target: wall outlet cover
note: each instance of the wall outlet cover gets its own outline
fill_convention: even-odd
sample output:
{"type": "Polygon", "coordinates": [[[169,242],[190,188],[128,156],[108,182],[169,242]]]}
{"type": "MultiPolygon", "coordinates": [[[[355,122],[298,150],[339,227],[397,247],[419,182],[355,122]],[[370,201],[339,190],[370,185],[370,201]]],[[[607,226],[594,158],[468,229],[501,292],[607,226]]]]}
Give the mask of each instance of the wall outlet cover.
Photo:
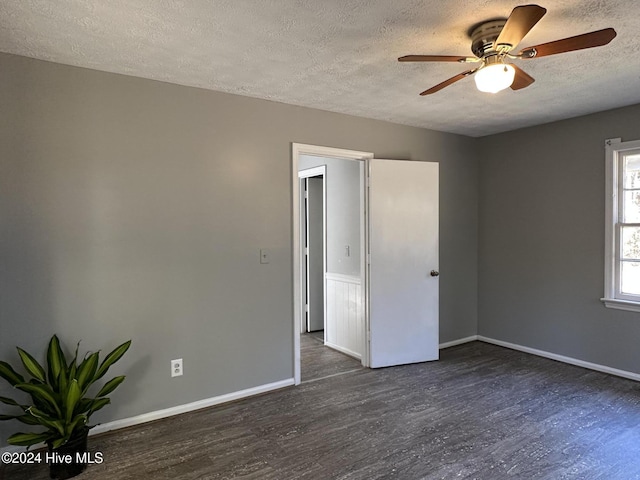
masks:
{"type": "Polygon", "coordinates": [[[183,374],[183,359],[179,358],[181,359],[177,359],[171,360],[171,377],[182,376],[183,374]]]}

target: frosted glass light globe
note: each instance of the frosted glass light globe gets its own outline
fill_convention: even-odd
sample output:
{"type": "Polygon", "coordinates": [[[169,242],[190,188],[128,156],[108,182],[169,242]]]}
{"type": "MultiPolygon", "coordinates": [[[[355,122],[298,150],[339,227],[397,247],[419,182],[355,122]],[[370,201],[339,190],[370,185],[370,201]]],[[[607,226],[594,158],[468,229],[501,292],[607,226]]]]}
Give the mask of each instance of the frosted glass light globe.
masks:
{"type": "Polygon", "coordinates": [[[514,80],[515,74],[515,69],[509,64],[496,63],[496,64],[487,65],[479,69],[476,73],[474,77],[476,85],[479,91],[490,93],[496,93],[511,86],[514,80]]]}

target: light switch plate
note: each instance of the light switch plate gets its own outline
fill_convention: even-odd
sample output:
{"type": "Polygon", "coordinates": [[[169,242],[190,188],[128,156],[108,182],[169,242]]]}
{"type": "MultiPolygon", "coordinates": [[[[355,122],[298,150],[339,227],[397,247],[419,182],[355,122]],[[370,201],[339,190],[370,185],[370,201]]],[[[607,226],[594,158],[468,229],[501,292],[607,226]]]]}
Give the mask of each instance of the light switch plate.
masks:
{"type": "Polygon", "coordinates": [[[269,264],[269,253],[267,249],[260,249],[260,263],[263,264],[269,264]]]}

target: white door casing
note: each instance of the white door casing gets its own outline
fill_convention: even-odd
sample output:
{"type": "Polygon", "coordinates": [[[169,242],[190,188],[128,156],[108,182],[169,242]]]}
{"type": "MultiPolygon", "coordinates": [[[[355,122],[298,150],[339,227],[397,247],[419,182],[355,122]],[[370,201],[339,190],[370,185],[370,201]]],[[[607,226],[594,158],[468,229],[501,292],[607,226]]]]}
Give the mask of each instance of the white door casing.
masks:
{"type": "Polygon", "coordinates": [[[292,147],[293,185],[293,216],[294,352],[294,384],[300,384],[300,335],[303,315],[301,283],[302,266],[301,245],[300,178],[308,176],[297,171],[301,154],[365,161],[371,178],[361,184],[361,197],[365,206],[361,212],[361,269],[361,279],[365,292],[364,349],[362,353],[362,366],[378,367],[434,360],[438,359],[438,277],[429,274],[438,270],[438,163],[385,160],[373,160],[373,154],[369,153],[294,143],[292,147]],[[370,183],[371,187],[365,195],[365,183],[370,183]],[[368,265],[367,256],[373,264],[368,265]]]}
{"type": "MultiPolygon", "coordinates": [[[[372,153],[306,144],[292,143],[292,197],[293,203],[292,207],[293,213],[293,314],[294,318],[293,335],[293,368],[294,382],[297,386],[301,382],[300,367],[300,334],[303,328],[304,309],[303,304],[303,292],[301,288],[304,271],[301,255],[301,231],[302,223],[301,206],[300,178],[309,176],[310,170],[298,171],[301,155],[321,156],[363,161],[374,157],[372,153]]],[[[366,282],[365,254],[366,250],[366,231],[364,227],[365,218],[364,209],[361,213],[361,249],[361,282],[364,286],[366,282]]],[[[363,346],[362,362],[363,366],[368,366],[368,341],[363,346]]],[[[362,182],[361,198],[364,205],[364,182],[362,182]]],[[[368,330],[367,324],[364,330],[368,330]]]]}

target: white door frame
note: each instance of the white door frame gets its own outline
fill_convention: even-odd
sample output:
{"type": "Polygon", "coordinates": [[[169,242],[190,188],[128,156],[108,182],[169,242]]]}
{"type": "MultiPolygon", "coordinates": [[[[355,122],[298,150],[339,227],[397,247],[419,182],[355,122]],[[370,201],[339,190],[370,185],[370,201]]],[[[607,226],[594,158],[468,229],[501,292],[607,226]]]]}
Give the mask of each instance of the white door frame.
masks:
{"type": "MultiPolygon", "coordinates": [[[[301,382],[300,361],[301,363],[300,346],[302,298],[300,289],[302,272],[301,257],[300,189],[300,181],[298,176],[299,160],[300,155],[309,155],[363,161],[373,158],[373,153],[296,143],[292,143],[292,199],[293,233],[293,337],[294,353],[293,358],[294,382],[297,386],[301,382]]],[[[361,197],[362,207],[360,213],[361,251],[361,279],[364,293],[367,291],[366,272],[367,232],[365,222],[365,206],[366,174],[367,168],[362,168],[365,176],[361,182],[361,197]]],[[[364,340],[364,350],[362,354],[362,365],[369,366],[369,342],[367,333],[369,330],[367,304],[365,300],[365,319],[363,336],[364,340]]]]}
{"type": "MultiPolygon", "coordinates": [[[[326,253],[327,247],[327,237],[326,233],[327,215],[326,180],[326,165],[298,171],[299,187],[303,180],[312,177],[322,176],[323,180],[323,230],[322,234],[323,238],[323,268],[322,272],[323,278],[323,323],[326,331],[326,281],[325,277],[327,265],[326,253]]],[[[300,209],[300,229],[299,236],[301,248],[300,249],[300,266],[304,272],[304,267],[303,263],[305,256],[302,247],[305,226],[302,223],[302,212],[300,209]]],[[[300,294],[302,300],[304,289],[309,290],[309,272],[307,271],[304,283],[302,282],[303,276],[301,271],[300,294]]],[[[304,302],[301,301],[300,319],[301,331],[306,328],[305,322],[306,312],[304,302]]],[[[299,205],[302,205],[303,201],[302,192],[299,192],[299,205]]]]}

